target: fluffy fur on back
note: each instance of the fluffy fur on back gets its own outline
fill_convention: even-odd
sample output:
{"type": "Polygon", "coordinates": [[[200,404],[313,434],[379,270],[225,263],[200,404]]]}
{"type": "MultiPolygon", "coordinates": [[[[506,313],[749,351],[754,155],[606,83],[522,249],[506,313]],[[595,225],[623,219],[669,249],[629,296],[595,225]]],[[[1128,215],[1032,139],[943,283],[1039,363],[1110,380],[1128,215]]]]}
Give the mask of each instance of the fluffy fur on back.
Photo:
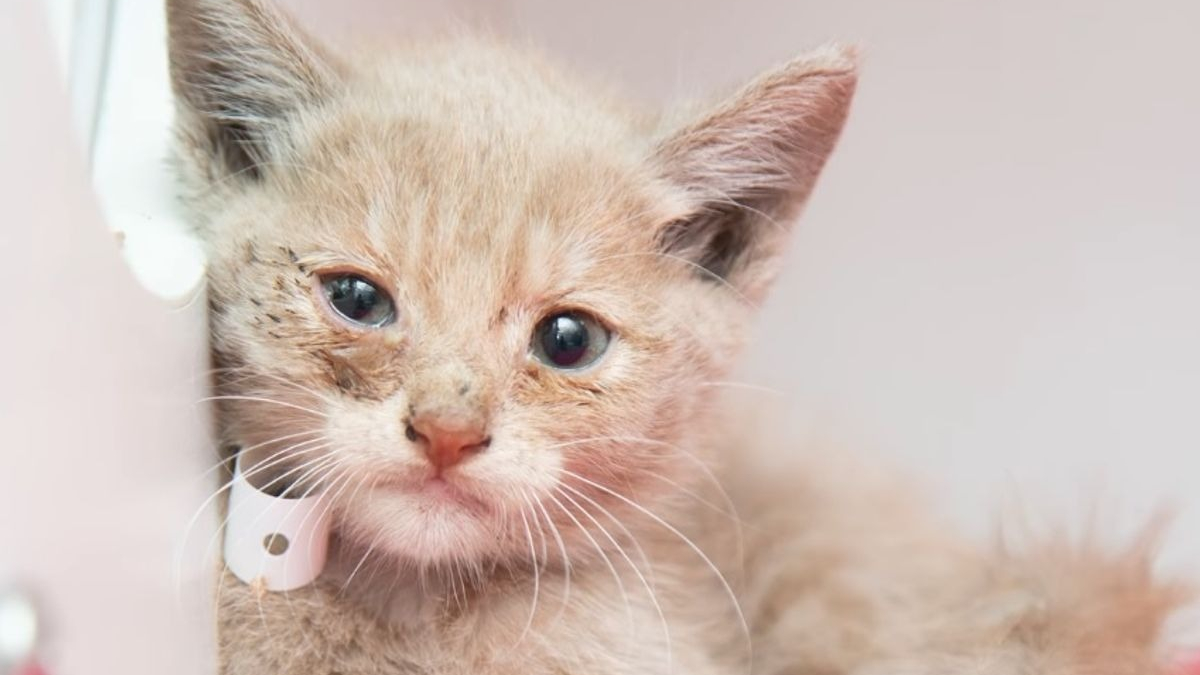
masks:
{"type": "Polygon", "coordinates": [[[755,419],[729,404],[722,386],[756,308],[774,277],[788,236],[840,134],[857,80],[854,52],[829,46],[780,66],[696,114],[647,114],[614,101],[527,52],[472,38],[432,42],[359,58],[336,57],[307,37],[265,0],[168,0],[172,72],[179,110],[177,159],[183,195],[210,251],[210,303],[224,445],[296,489],[325,488],[336,523],[330,566],[316,585],[288,594],[265,594],[224,574],[219,590],[220,657],[223,673],[474,675],[977,673],[1159,673],[1155,648],[1161,622],[1184,595],[1152,580],[1147,549],[1121,554],[1052,542],[1017,553],[981,550],[947,533],[888,473],[770,437],[771,418],[755,419]],[[563,366],[543,353],[560,321],[586,332],[589,362],[563,366]],[[381,321],[363,323],[336,306],[331,284],[341,279],[372,289],[355,302],[386,302],[381,321]]]}
{"type": "MultiPolygon", "coordinates": [[[[988,675],[1154,675],[1170,672],[1175,658],[1161,641],[1164,622],[1176,610],[1195,599],[1190,585],[1156,579],[1153,569],[1157,529],[1126,545],[1097,536],[1071,537],[1061,533],[1004,538],[989,548],[957,536],[947,524],[930,515],[929,505],[914,493],[914,481],[886,468],[817,453],[804,453],[773,489],[764,489],[761,470],[740,468],[727,477],[747,521],[747,576],[755,581],[744,600],[755,628],[758,673],[831,673],[945,675],[966,673],[988,675]]],[[[790,447],[784,440],[763,443],[780,454],[790,447]]]]}

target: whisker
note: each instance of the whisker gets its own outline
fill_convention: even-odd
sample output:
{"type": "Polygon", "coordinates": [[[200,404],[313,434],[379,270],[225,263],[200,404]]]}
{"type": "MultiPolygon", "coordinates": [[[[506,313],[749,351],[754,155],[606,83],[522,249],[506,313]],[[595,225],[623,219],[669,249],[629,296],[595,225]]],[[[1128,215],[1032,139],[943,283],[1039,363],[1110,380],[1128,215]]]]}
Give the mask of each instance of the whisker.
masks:
{"type": "MultiPolygon", "coordinates": [[[[622,596],[626,610],[628,624],[631,630],[634,624],[632,606],[621,576],[600,545],[587,529],[562,502],[552,495],[547,495],[576,526],[597,551],[607,566],[622,596]]],[[[566,494],[560,492],[564,497],[569,498],[566,494]]]]}
{"type": "MultiPolygon", "coordinates": [[[[259,612],[261,622],[269,640],[273,640],[263,604],[264,594],[255,594],[256,605],[259,612]]],[[[285,604],[287,605],[294,619],[296,615],[294,606],[291,601],[289,594],[285,591],[283,594],[285,604]]],[[[315,649],[313,644],[307,633],[302,631],[302,636],[308,644],[310,649],[315,649]]],[[[265,510],[255,518],[255,525],[265,514],[265,510]]],[[[328,466],[333,466],[337,464],[335,456],[332,463],[328,466]]],[[[292,507],[293,512],[299,505],[294,503],[292,507]]],[[[303,520],[300,526],[303,527],[303,520]]],[[[331,459],[327,457],[324,459],[331,459]]],[[[263,563],[265,566],[265,559],[263,563]]]]}
{"type": "Polygon", "coordinates": [[[533,523],[534,528],[538,533],[541,545],[542,565],[542,569],[546,570],[549,563],[549,557],[547,541],[544,530],[541,525],[541,522],[533,502],[537,501],[536,498],[531,497],[526,500],[529,504],[530,508],[529,516],[533,523]]]}
{"type": "MultiPolygon", "coordinates": [[[[293,618],[297,620],[297,613],[291,597],[291,591],[285,590],[283,594],[284,602],[287,606],[293,618]]],[[[325,518],[329,513],[334,498],[326,500],[318,520],[325,518]]],[[[349,484],[349,474],[335,479],[328,489],[332,490],[340,481],[347,485],[349,484]]],[[[326,474],[317,484],[327,482],[330,473],[340,464],[335,462],[326,469],[326,474]]],[[[307,631],[301,629],[301,633],[310,649],[315,651],[316,648],[309,636],[307,631]]],[[[298,527],[299,531],[304,531],[305,527],[312,515],[311,510],[301,521],[298,527]]],[[[292,509],[293,514],[299,504],[293,504],[292,509]]],[[[303,622],[295,621],[295,625],[302,625],[303,622]]]]}
{"type": "MultiPolygon", "coordinates": [[[[518,645],[523,641],[531,629],[534,621],[537,607],[540,588],[540,574],[537,561],[536,552],[532,535],[524,509],[525,508],[521,508],[520,513],[525,530],[526,537],[528,541],[531,557],[533,561],[534,581],[533,596],[528,619],[516,643],[518,645]]],[[[523,497],[528,505],[528,494],[523,497]]]]}
{"type": "Polygon", "coordinates": [[[736,535],[739,542],[739,558],[742,557],[744,534],[742,530],[744,523],[737,512],[734,501],[711,468],[700,458],[678,445],[658,440],[635,436],[617,436],[613,435],[585,438],[544,446],[546,450],[563,448],[583,444],[610,441],[620,443],[647,445],[665,448],[676,452],[686,459],[694,463],[711,483],[726,505],[726,509],[721,508],[674,481],[656,472],[646,471],[649,475],[669,483],[686,495],[696,500],[700,503],[731,519],[737,529],[736,535]]]}
{"type": "MultiPolygon", "coordinates": [[[[186,551],[187,543],[200,517],[217,498],[232,486],[237,478],[232,478],[216,489],[200,506],[194,513],[186,527],[183,539],[180,546],[180,556],[177,562],[176,574],[181,583],[183,560],[186,551]]],[[[324,437],[317,439],[311,439],[280,450],[271,455],[249,472],[242,476],[247,479],[253,476],[260,470],[264,470],[278,464],[295,455],[311,451],[321,451],[322,447],[299,449],[306,444],[315,442],[320,443],[324,437]]],[[[211,548],[211,542],[205,553],[206,559],[211,548]]],[[[214,536],[219,535],[220,527],[214,536]]]]}
{"type": "Polygon", "coordinates": [[[325,418],[326,414],[316,410],[288,402],[264,397],[240,395],[215,395],[199,399],[199,403],[218,401],[246,401],[273,404],[305,412],[321,418],[325,418]]]}
{"type": "Polygon", "coordinates": [[[697,555],[713,573],[729,598],[740,623],[747,647],[748,671],[753,673],[753,654],[750,628],[736,595],[728,582],[715,564],[693,541],[668,522],[636,502],[607,487],[569,470],[564,468],[560,470],[565,474],[610,495],[628,505],[646,516],[674,535],[697,555]]]}
{"type": "Polygon", "coordinates": [[[277,383],[287,386],[307,394],[320,401],[328,403],[334,401],[333,397],[303,385],[295,381],[272,373],[244,368],[227,368],[213,369],[213,375],[219,375],[229,372],[243,372],[243,377],[230,381],[224,380],[219,383],[225,386],[259,378],[265,378],[277,383]]]}
{"type": "MultiPolygon", "coordinates": [[[[667,673],[673,673],[673,642],[668,621],[659,601],[656,593],[642,572],[613,537],[587,509],[582,506],[560,488],[556,488],[556,491],[573,505],[598,528],[612,544],[623,558],[640,581],[657,613],[663,629],[666,651],[667,673]]],[[[630,625],[632,626],[632,612],[630,611],[630,625]]],[[[628,595],[626,601],[627,611],[629,608],[628,595]]],[[[574,490],[563,483],[562,487],[574,490]]],[[[621,584],[623,594],[625,587],[621,584]]],[[[607,562],[608,557],[604,556],[607,562]]]]}
{"type": "MultiPolygon", "coordinates": [[[[369,544],[366,551],[343,584],[339,593],[339,597],[344,594],[349,587],[353,580],[365,563],[377,544],[385,536],[386,532],[382,527],[369,544]]],[[[360,480],[359,486],[351,496],[348,502],[353,502],[359,491],[367,481],[367,476],[360,480]]]]}
{"type": "Polygon", "coordinates": [[[646,571],[651,587],[656,587],[656,581],[654,577],[654,568],[648,556],[638,540],[623,522],[607,509],[585,494],[569,485],[564,484],[559,487],[569,490],[595,508],[612,522],[633,545],[646,571]]]}
{"type": "Polygon", "coordinates": [[[788,397],[787,393],[781,390],[757,384],[733,381],[706,381],[698,383],[698,386],[709,387],[718,387],[737,388],[760,392],[782,397],[788,397]]]}
{"type": "Polygon", "coordinates": [[[714,504],[659,473],[643,469],[642,473],[665,482],[679,490],[683,494],[695,500],[702,505],[730,520],[733,524],[735,552],[738,566],[738,579],[739,585],[745,581],[745,541],[744,524],[737,512],[732,500],[724,490],[718,484],[718,491],[726,501],[727,509],[714,504]]]}
{"type": "Polygon", "coordinates": [[[541,499],[534,497],[533,502],[541,511],[551,529],[551,534],[557,543],[563,563],[564,583],[563,594],[559,609],[556,615],[555,622],[561,617],[569,603],[571,588],[571,564],[564,541],[557,527],[541,499]]]}
{"type": "MultiPolygon", "coordinates": [[[[296,496],[294,490],[308,482],[323,471],[327,471],[342,463],[342,459],[331,454],[332,463],[314,466],[286,486],[278,496],[284,499],[302,499],[307,498],[315,492],[324,489],[319,481],[311,481],[311,485],[302,488],[303,492],[296,496]]],[[[264,486],[264,490],[282,481],[285,476],[279,476],[264,486]]]]}
{"type": "MultiPolygon", "coordinates": [[[[306,435],[321,434],[320,430],[313,429],[293,433],[280,436],[249,446],[239,448],[235,454],[252,451],[270,444],[277,443],[306,435]]],[[[224,457],[197,476],[197,481],[204,480],[210,474],[228,465],[232,457],[224,457]]]]}
{"type": "Polygon", "coordinates": [[[670,479],[654,472],[646,472],[651,475],[669,483],[688,496],[724,515],[734,521],[739,541],[745,539],[742,531],[743,521],[737,511],[734,501],[711,468],[700,458],[693,453],[678,445],[663,441],[635,436],[608,436],[589,439],[585,439],[581,442],[591,442],[607,440],[623,443],[650,445],[671,450],[693,463],[705,476],[711,483],[724,502],[727,508],[723,509],[711,503],[670,479]]]}
{"type": "MultiPolygon", "coordinates": [[[[205,549],[203,559],[208,559],[212,552],[213,548],[218,540],[223,534],[226,527],[237,509],[231,508],[222,522],[214,533],[205,549]]],[[[281,479],[298,470],[303,470],[304,467],[320,462],[331,461],[330,456],[322,456],[304,463],[286,472],[279,477],[281,479]]],[[[257,524],[258,518],[253,522],[257,524]]]]}
{"type": "Polygon", "coordinates": [[[632,252],[609,255],[593,261],[593,265],[610,260],[627,257],[640,257],[645,256],[658,257],[679,262],[710,278],[719,284],[725,287],[750,309],[758,309],[757,305],[753,302],[739,289],[727,280],[714,272],[695,262],[679,256],[663,252],[632,252]]]}
{"type": "MultiPolygon", "coordinates": [[[[291,454],[310,451],[305,446],[310,444],[323,442],[329,439],[322,435],[316,438],[309,439],[275,451],[248,469],[242,472],[242,477],[248,479],[286,460],[291,454]]],[[[293,434],[249,447],[240,452],[248,451],[256,449],[272,442],[278,442],[284,439],[318,432],[305,432],[301,434],[293,434]]],[[[233,484],[235,480],[231,478],[215,491],[201,508],[205,508],[211,500],[233,484]]],[[[206,471],[206,474],[224,466],[228,463],[229,459],[224,459],[206,471]]]]}
{"type": "Polygon", "coordinates": [[[590,288],[594,291],[606,289],[619,293],[631,293],[660,309],[665,316],[673,320],[676,328],[685,332],[693,338],[696,344],[702,346],[708,344],[708,339],[700,334],[693,324],[691,315],[684,317],[678,309],[654,297],[648,292],[638,289],[613,285],[596,284],[590,288]]]}

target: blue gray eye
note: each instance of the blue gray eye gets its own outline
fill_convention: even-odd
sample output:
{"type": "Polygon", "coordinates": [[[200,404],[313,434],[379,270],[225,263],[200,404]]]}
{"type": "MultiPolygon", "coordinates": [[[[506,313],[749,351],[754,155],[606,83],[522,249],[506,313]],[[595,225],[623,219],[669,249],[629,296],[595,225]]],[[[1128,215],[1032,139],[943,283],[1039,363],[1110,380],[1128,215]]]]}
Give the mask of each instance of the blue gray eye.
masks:
{"type": "Polygon", "coordinates": [[[391,323],[394,319],[394,304],[387,294],[370,281],[360,276],[352,274],[341,274],[324,277],[321,282],[327,302],[336,313],[349,322],[366,327],[380,327],[391,323]]]}
{"type": "Polygon", "coordinates": [[[585,313],[569,311],[551,315],[543,319],[536,328],[532,343],[533,354],[541,362],[556,369],[569,370],[582,368],[595,362],[605,353],[612,335],[597,319],[585,313]]]}

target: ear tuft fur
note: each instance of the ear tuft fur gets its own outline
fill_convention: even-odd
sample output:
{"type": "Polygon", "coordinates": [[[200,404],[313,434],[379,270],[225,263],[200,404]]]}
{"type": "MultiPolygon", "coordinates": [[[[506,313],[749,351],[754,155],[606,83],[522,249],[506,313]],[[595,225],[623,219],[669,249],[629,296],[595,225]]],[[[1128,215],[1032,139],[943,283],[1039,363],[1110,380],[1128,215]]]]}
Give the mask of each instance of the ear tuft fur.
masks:
{"type": "Polygon", "coordinates": [[[210,182],[230,174],[259,178],[264,167],[277,158],[286,140],[285,124],[289,115],[328,96],[339,81],[337,65],[265,0],[167,0],[167,11],[172,85],[177,98],[178,126],[190,163],[210,182]]]}

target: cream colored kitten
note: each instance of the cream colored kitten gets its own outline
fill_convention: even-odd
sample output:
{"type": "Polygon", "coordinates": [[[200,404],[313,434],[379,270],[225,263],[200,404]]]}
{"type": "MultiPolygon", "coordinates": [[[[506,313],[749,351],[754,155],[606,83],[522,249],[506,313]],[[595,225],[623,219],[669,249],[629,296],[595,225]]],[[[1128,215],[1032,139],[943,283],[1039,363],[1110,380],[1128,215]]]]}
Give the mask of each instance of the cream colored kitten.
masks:
{"type": "Polygon", "coordinates": [[[336,534],[330,567],[316,585],[290,594],[260,594],[225,573],[220,590],[220,657],[224,673],[514,675],[949,673],[1154,673],[1159,622],[1179,600],[1179,590],[1151,582],[1145,546],[1124,557],[1062,544],[1011,555],[975,550],[946,533],[880,472],[798,449],[766,433],[774,424],[723,403],[718,387],[775,272],[786,237],[840,133],[857,79],[852,52],[829,47],[776,68],[708,111],[668,118],[643,115],[605,97],[528,54],[477,39],[420,44],[383,57],[343,60],[314,44],[263,0],[169,0],[172,70],[179,106],[178,162],[186,199],[209,246],[213,343],[220,374],[222,433],[230,445],[255,449],[294,485],[320,484],[335,499],[336,534]],[[791,471],[758,469],[761,457],[794,457],[791,471]]]}

